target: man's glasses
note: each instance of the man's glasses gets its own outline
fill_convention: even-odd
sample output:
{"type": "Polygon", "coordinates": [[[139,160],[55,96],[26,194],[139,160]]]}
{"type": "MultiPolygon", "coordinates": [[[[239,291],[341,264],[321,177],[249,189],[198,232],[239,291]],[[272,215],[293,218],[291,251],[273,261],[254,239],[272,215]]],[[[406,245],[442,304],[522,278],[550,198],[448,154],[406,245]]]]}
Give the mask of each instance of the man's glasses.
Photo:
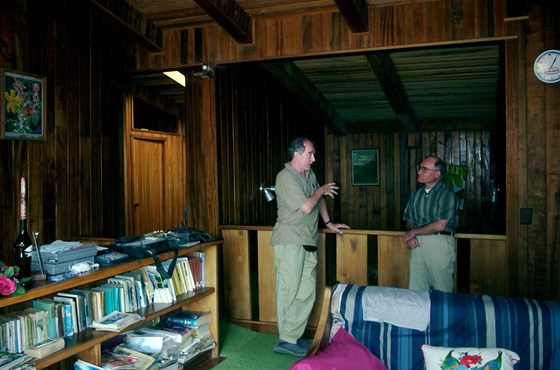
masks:
{"type": "Polygon", "coordinates": [[[438,169],[431,169],[418,165],[416,167],[416,171],[418,172],[425,173],[427,171],[441,171],[438,169]]]}

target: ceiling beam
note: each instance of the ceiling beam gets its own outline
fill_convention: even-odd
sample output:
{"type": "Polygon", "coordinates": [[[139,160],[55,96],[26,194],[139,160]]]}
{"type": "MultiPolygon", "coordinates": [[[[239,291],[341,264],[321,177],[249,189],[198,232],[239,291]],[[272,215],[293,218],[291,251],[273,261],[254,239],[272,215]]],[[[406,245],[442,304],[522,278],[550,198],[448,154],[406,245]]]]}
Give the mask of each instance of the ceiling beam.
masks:
{"type": "Polygon", "coordinates": [[[340,12],[353,33],[361,33],[368,32],[368,8],[366,0],[335,0],[340,12]]]}
{"type": "Polygon", "coordinates": [[[262,66],[269,72],[307,107],[314,114],[326,125],[339,133],[345,134],[348,133],[345,121],[339,116],[336,110],[317,88],[313,85],[301,70],[292,62],[276,62],[274,63],[263,63],[262,66]]]}
{"type": "Polygon", "coordinates": [[[252,25],[251,16],[247,13],[233,0],[192,0],[197,4],[229,34],[240,44],[248,44],[252,43],[252,25]]]}
{"type": "Polygon", "coordinates": [[[138,11],[123,0],[80,0],[84,5],[93,11],[99,14],[111,23],[141,44],[148,50],[152,52],[162,52],[162,34],[161,29],[152,22],[142,13],[138,11]]]}
{"type": "Polygon", "coordinates": [[[406,130],[410,132],[417,132],[419,128],[419,122],[409,101],[399,76],[396,70],[393,62],[389,54],[385,52],[368,53],[366,57],[384,93],[391,105],[395,113],[406,130]]]}

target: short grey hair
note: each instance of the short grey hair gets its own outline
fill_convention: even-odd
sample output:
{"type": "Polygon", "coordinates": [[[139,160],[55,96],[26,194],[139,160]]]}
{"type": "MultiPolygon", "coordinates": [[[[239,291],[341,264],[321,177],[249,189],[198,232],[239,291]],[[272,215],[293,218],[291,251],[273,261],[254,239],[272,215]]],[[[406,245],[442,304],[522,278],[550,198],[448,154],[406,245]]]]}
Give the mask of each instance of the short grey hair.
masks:
{"type": "Polygon", "coordinates": [[[298,137],[292,141],[288,148],[288,156],[290,160],[293,159],[294,155],[295,152],[302,153],[305,151],[305,147],[304,143],[307,141],[311,143],[312,143],[312,141],[305,137],[298,137]]]}

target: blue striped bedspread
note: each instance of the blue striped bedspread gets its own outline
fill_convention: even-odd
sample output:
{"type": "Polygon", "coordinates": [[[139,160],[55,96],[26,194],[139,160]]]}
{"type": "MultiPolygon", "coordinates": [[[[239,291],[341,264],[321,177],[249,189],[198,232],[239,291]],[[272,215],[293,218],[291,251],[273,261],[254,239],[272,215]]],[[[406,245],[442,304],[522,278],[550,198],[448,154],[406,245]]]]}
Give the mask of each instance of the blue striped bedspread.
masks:
{"type": "Polygon", "coordinates": [[[365,286],[339,284],[334,288],[331,309],[333,320],[333,327],[342,326],[387,365],[389,370],[423,370],[424,366],[421,345],[425,343],[433,346],[491,348],[496,347],[507,348],[519,354],[521,361],[515,366],[516,370],[551,370],[560,369],[560,302],[502,297],[483,295],[457,294],[434,291],[430,292],[430,324],[425,332],[384,323],[363,320],[363,312],[362,303],[365,286]]]}

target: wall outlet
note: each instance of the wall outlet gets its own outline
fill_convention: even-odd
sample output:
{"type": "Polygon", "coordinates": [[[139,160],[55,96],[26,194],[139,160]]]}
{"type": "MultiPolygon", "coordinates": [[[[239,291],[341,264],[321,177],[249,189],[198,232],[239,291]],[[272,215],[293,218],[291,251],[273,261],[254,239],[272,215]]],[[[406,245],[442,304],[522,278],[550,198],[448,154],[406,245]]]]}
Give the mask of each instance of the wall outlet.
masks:
{"type": "Polygon", "coordinates": [[[532,224],[532,208],[520,208],[520,224],[522,224],[527,225],[532,224]]]}

